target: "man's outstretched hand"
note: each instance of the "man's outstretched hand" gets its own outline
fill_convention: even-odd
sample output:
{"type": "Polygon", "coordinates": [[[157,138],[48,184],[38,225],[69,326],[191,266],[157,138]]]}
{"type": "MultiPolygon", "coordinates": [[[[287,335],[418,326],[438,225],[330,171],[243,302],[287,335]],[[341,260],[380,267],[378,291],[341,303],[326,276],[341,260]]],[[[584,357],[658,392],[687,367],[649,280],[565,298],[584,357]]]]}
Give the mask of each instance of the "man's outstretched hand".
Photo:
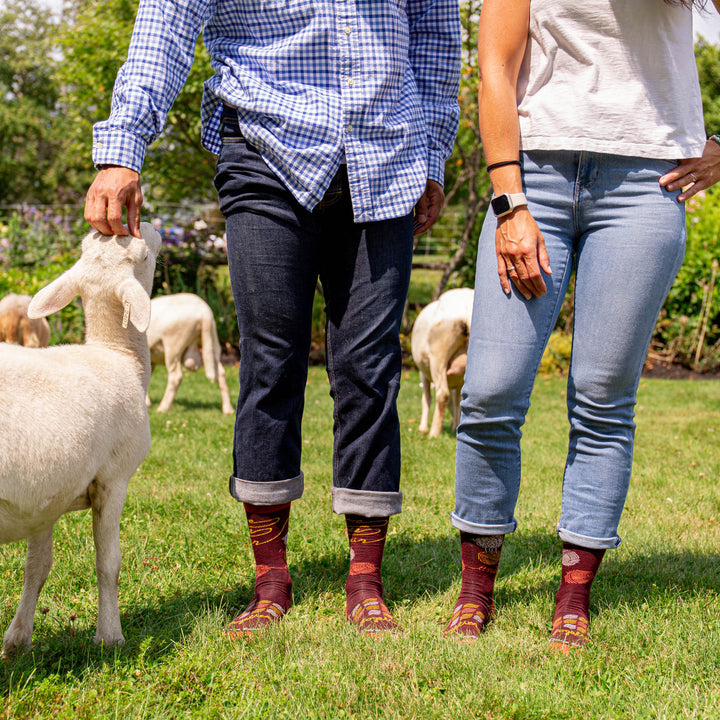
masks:
{"type": "Polygon", "coordinates": [[[105,166],[99,171],[86,196],[84,217],[92,227],[106,235],[133,235],[140,238],[140,211],[143,201],[139,175],[136,171],[120,166],[105,166]],[[127,229],[123,224],[123,208],[127,208],[127,229]]]}

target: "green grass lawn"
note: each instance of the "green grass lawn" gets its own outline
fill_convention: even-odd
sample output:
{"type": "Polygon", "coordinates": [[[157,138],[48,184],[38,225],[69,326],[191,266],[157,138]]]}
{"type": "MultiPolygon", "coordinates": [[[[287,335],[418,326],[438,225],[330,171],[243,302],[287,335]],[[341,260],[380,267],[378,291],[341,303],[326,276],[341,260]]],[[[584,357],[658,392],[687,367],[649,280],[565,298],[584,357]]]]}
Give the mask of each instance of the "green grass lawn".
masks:
{"type": "MultiPolygon", "coordinates": [[[[228,495],[233,418],[221,415],[219,393],[200,373],[186,376],[171,412],[151,415],[154,446],[132,480],[121,524],[123,559],[119,599],[126,646],[104,651],[93,646],[96,598],[90,515],[86,512],[64,517],[55,528],[55,564],[38,605],[33,650],[0,665],[1,718],[430,718],[466,719],[513,718],[720,718],[720,496],[720,381],[642,381],[637,412],[638,430],[634,477],[620,529],[624,544],[607,555],[593,588],[591,648],[567,657],[553,654],[546,645],[559,573],[560,545],[553,531],[558,517],[566,435],[563,379],[539,379],[524,436],[524,482],[517,510],[519,530],[507,540],[497,581],[497,616],[481,639],[473,644],[441,637],[458,592],[460,576],[459,541],[448,520],[453,504],[454,441],[447,421],[444,435],[433,442],[418,433],[420,392],[418,373],[406,371],[401,391],[404,512],[392,521],[384,566],[386,601],[405,631],[398,635],[373,639],[359,636],[343,620],[347,552],[343,519],[330,512],[331,403],[324,371],[313,367],[308,384],[304,444],[305,496],[293,506],[289,552],[296,604],[282,624],[253,641],[228,642],[219,635],[222,627],[252,596],[253,568],[242,508],[228,495]]],[[[24,545],[0,546],[0,623],[3,633],[12,618],[21,590],[24,545]]],[[[151,396],[158,402],[166,379],[161,368],[152,379],[151,396]]],[[[236,370],[228,369],[232,395],[237,391],[236,370]]]]}

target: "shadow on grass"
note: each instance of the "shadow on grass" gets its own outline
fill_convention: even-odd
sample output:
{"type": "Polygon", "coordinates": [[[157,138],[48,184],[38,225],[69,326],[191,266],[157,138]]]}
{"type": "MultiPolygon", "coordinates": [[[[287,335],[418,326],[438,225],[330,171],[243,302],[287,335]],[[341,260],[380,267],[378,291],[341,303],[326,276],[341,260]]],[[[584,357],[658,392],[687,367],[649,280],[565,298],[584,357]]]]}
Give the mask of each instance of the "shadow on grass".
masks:
{"type": "MultiPolygon", "coordinates": [[[[248,573],[248,579],[223,591],[215,592],[180,590],[173,595],[161,596],[151,605],[125,606],[121,619],[128,643],[120,649],[98,650],[92,643],[94,628],[82,628],[75,633],[67,628],[48,633],[47,628],[35,633],[33,650],[0,663],[0,696],[6,697],[15,687],[27,688],[46,681],[62,682],[66,676],[78,680],[106,665],[112,666],[114,672],[131,674],[140,662],[160,660],[177,652],[177,647],[196,630],[198,617],[217,613],[229,620],[247,604],[252,597],[253,585],[248,573]]],[[[622,602],[631,608],[665,598],[670,594],[704,591],[717,594],[720,571],[720,554],[684,552],[669,549],[645,553],[639,551],[616,561],[610,553],[597,578],[594,605],[622,602]]],[[[400,604],[407,605],[447,592],[460,578],[459,544],[456,534],[416,541],[407,532],[388,540],[383,569],[386,597],[390,609],[400,604]]],[[[529,582],[526,586],[506,582],[498,591],[498,600],[506,607],[512,604],[528,605],[540,599],[551,603],[560,573],[560,544],[554,533],[543,531],[517,532],[506,542],[498,578],[506,578],[553,569],[552,578],[529,582]]],[[[347,571],[347,554],[339,551],[292,564],[295,606],[318,601],[329,592],[342,595],[347,571]]],[[[446,608],[450,614],[453,599],[446,608]]]]}
{"type": "MultiPolygon", "coordinates": [[[[191,414],[195,411],[200,410],[221,412],[221,398],[219,389],[215,386],[209,384],[207,394],[201,399],[185,397],[176,397],[169,411],[165,413],[158,414],[173,420],[173,408],[180,416],[180,412],[191,414]]],[[[155,412],[161,398],[161,396],[157,398],[151,398],[153,405],[148,409],[151,413],[155,412]]],[[[231,400],[235,405],[235,398],[231,396],[231,400]]]]}

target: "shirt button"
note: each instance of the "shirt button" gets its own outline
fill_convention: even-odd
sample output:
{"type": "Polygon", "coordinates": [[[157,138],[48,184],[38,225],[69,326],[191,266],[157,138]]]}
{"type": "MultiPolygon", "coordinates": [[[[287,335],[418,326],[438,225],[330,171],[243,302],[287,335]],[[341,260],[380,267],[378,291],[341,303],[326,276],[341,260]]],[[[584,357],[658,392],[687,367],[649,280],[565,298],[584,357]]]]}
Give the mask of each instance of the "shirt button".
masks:
{"type": "Polygon", "coordinates": [[[352,133],[353,129],[353,127],[352,125],[348,125],[346,129],[347,129],[347,133],[352,133]]]}
{"type": "Polygon", "coordinates": [[[348,80],[348,84],[349,86],[353,86],[354,85],[354,81],[353,78],[349,78],[348,80]]]}
{"type": "Polygon", "coordinates": [[[347,26],[346,26],[344,31],[346,35],[350,35],[352,31],[351,27],[347,26]]]}

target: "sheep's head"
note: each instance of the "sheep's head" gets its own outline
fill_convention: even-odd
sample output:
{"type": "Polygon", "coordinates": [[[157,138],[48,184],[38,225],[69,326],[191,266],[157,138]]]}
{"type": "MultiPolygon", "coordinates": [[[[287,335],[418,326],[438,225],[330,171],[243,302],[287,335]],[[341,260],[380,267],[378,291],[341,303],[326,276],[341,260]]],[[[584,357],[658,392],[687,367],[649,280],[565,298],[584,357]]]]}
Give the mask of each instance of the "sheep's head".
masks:
{"type": "Polygon", "coordinates": [[[141,238],[130,236],[107,236],[95,231],[88,234],[82,242],[82,254],[80,260],[71,268],[35,295],[28,309],[28,316],[32,318],[44,317],[59,310],[67,305],[79,294],[86,294],[90,289],[95,297],[106,297],[114,295],[124,306],[123,326],[129,321],[142,333],[147,329],[150,317],[150,296],[156,260],[161,246],[161,238],[150,223],[141,223],[141,238]]]}

